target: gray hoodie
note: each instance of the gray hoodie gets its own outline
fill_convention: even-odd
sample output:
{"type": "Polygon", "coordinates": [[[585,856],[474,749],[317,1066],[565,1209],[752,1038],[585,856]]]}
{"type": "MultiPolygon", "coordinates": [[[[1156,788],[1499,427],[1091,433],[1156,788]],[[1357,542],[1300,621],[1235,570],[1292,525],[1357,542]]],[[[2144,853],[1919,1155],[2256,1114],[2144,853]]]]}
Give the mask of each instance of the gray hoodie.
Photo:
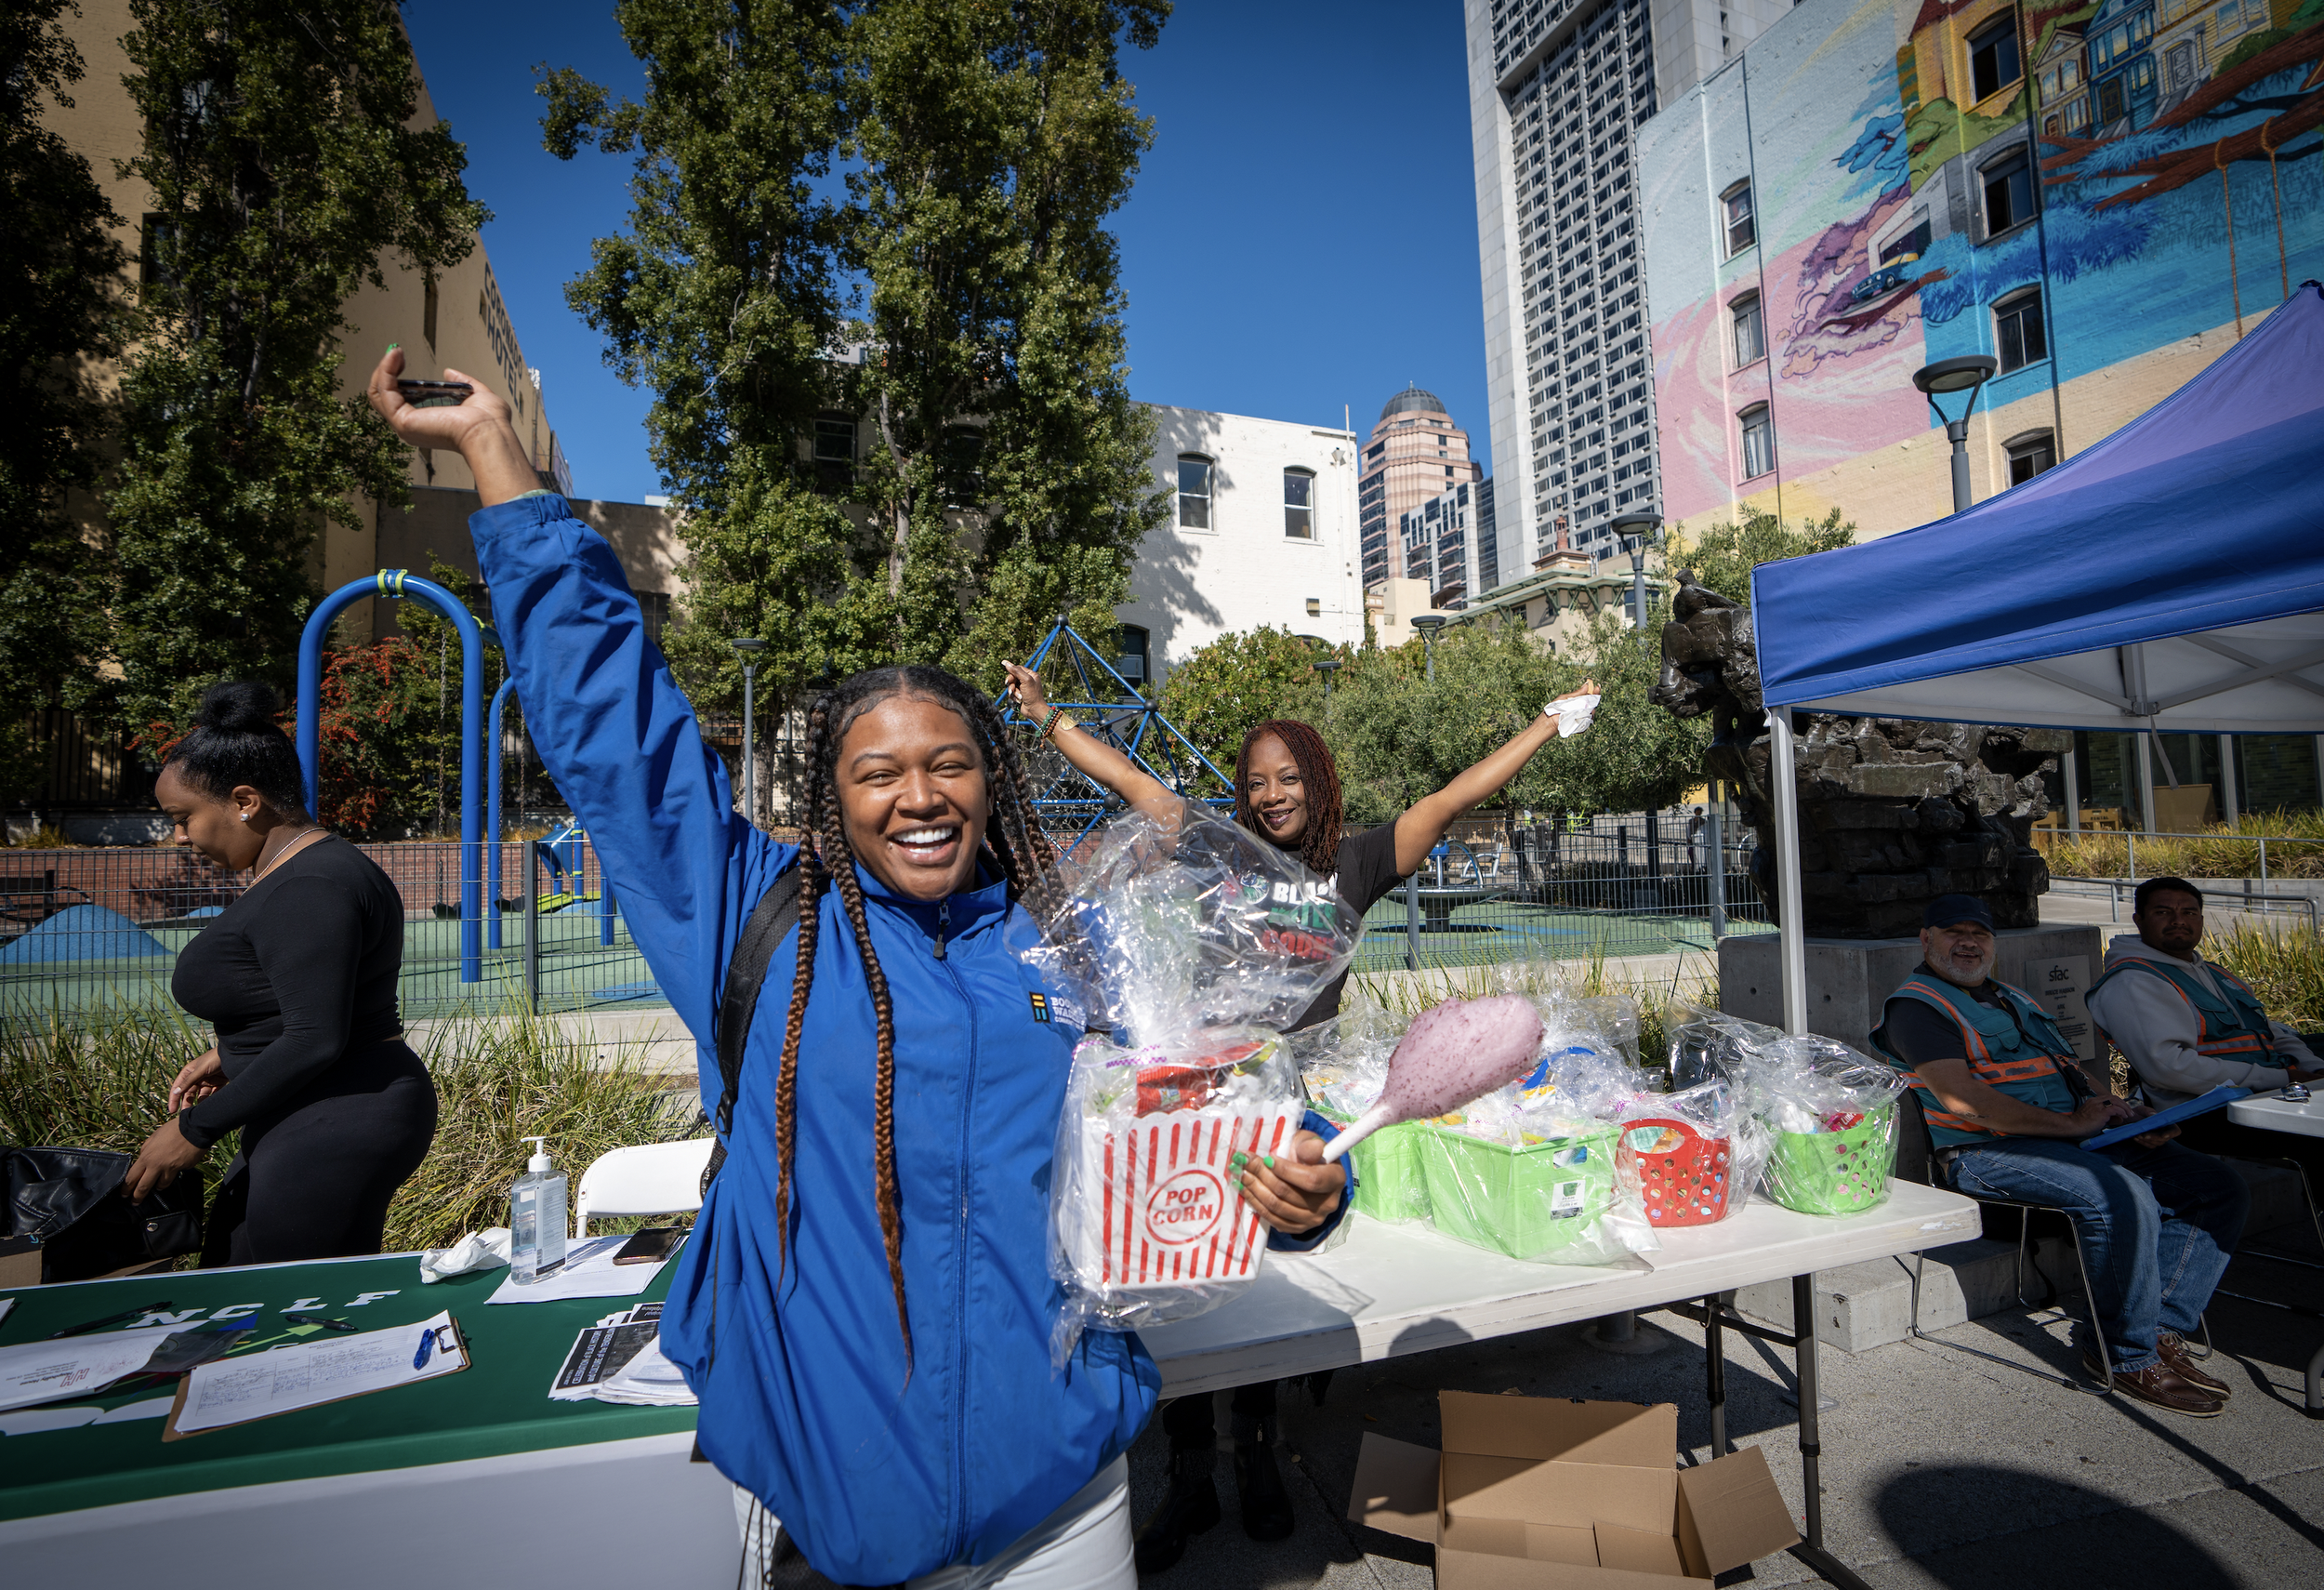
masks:
{"type": "MultiPolygon", "coordinates": [[[[2143,974],[2113,978],[2089,996],[2088,1006],[2094,1020],[2123,1052],[2155,1106],[2163,1106],[2223,1084],[2256,1088],[2281,1087],[2285,1074],[2280,1068],[2204,1055],[2197,1049],[2198,1018],[2185,1000],[2161,979],[2143,974]]],[[[2116,936],[2108,947],[2106,965],[2109,970],[2126,960],[2142,959],[2172,964],[2218,989],[2210,967],[2198,951],[2192,961],[2183,961],[2146,945],[2138,934],[2116,936]]],[[[2269,1026],[2279,1053],[2304,1070],[2322,1065],[2292,1029],[2272,1019],[2269,1026]]]]}

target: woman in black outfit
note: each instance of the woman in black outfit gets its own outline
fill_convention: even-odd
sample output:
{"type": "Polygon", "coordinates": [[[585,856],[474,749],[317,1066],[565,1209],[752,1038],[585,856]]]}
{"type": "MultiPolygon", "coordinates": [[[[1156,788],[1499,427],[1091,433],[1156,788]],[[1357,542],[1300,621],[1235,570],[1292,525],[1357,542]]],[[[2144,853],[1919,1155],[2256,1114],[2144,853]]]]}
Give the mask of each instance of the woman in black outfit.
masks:
{"type": "MultiPolygon", "coordinates": [[[[1340,788],[1332,754],[1314,727],[1298,720],[1271,720],[1253,725],[1245,737],[1235,770],[1235,821],[1301,859],[1360,917],[1421,865],[1459,816],[1505,787],[1544,744],[1587,729],[1598,697],[1587,680],[1580,688],[1546,705],[1543,713],[1498,749],[1384,825],[1353,832],[1344,828],[1340,788]]],[[[1176,1398],[1163,1408],[1162,1420],[1171,1446],[1170,1482],[1165,1501],[1136,1534],[1136,1564],[1141,1572],[1158,1572],[1179,1560],[1188,1537],[1208,1530],[1221,1517],[1213,1477],[1216,1440],[1214,1398],[1201,1395],[1176,1398]]],[[[1293,1531],[1293,1513],[1271,1449],[1277,1421],[1274,1381],[1236,1387],[1232,1399],[1235,1467],[1244,1531],[1254,1540],[1282,1540],[1293,1531]]],[[[1132,804],[1160,816],[1176,809],[1178,798],[1114,747],[1080,731],[1061,710],[1049,709],[1037,675],[1013,663],[1003,663],[1019,706],[1077,770],[1132,804]]],[[[1348,973],[1342,972],[1293,1024],[1298,1030],[1337,1016],[1348,973]]]]}
{"type": "Polygon", "coordinates": [[[212,1025],[218,1043],[178,1073],[167,1098],[172,1116],[143,1144],[122,1191],[136,1199],[170,1182],[228,1132],[241,1131],[240,1150],[210,1211],[205,1266],[305,1260],[379,1252],[389,1200],[426,1157],[437,1123],[437,1096],[422,1062],[403,1040],[397,1001],[404,908],[393,881],[353,845],[320,827],[306,814],[297,757],[276,722],[276,695],[262,683],[218,683],[205,695],[191,732],[166,756],[155,794],[177,839],[229,870],[255,869],[248,888],[178,954],[171,991],[183,1009],[212,1025]]]}

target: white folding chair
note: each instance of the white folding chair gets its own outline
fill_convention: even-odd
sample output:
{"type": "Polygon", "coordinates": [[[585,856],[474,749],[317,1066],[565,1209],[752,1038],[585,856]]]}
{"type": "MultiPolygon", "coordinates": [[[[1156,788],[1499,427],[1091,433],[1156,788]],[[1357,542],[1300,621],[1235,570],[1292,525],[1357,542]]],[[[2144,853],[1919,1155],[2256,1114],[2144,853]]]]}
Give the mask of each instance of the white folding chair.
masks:
{"type": "Polygon", "coordinates": [[[587,1237],[589,1219],[697,1212],[701,1203],[701,1181],[716,1139],[705,1138],[616,1148],[601,1156],[582,1172],[574,1203],[575,1238],[587,1237]]]}

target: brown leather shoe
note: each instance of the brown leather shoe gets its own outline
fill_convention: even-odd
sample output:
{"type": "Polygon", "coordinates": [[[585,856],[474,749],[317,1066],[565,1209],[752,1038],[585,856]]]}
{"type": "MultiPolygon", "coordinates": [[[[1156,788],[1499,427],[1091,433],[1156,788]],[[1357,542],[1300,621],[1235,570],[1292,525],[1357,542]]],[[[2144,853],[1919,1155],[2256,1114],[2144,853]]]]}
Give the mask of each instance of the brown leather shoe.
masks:
{"type": "MultiPolygon", "coordinates": [[[[2166,1361],[2134,1373],[2114,1369],[2112,1382],[2114,1391],[2147,1405],[2191,1417],[2203,1418],[2215,1417],[2224,1411],[2225,1401],[2179,1375],[2166,1361]]],[[[2100,1364],[2094,1356],[2085,1351],[2082,1359],[2095,1376],[2100,1364]]]]}
{"type": "Polygon", "coordinates": [[[2204,1371],[2193,1355],[2184,1338],[2172,1332],[2161,1332],[2158,1340],[2158,1351],[2166,1365],[2182,1379],[2189,1382],[2201,1390],[2223,1400],[2234,1395],[2232,1385],[2204,1371]]]}

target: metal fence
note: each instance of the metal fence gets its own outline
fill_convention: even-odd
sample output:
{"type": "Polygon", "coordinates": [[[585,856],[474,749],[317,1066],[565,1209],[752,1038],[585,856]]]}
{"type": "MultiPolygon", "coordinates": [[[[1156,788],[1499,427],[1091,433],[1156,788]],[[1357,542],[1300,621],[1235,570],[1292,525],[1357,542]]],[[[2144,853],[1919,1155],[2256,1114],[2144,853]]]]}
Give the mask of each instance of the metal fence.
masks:
{"type": "MultiPolygon", "coordinates": [[[[415,1020],[528,1000],[543,1012],[660,1003],[664,1000],[586,838],[551,845],[535,840],[480,847],[477,871],[489,875],[495,847],[500,895],[464,922],[460,843],[407,841],[360,846],[394,881],[405,902],[404,949],[399,997],[403,1015],[415,1020]]],[[[60,1014],[86,1020],[168,1000],[177,955],[246,887],[246,875],[224,873],[189,849],[137,847],[0,851],[0,1023],[18,1025],[60,1014]]]]}
{"type": "MultiPolygon", "coordinates": [[[[1644,819],[1600,818],[1584,831],[1546,826],[1502,830],[1500,839],[1446,841],[1417,875],[1369,911],[1356,970],[1474,965],[1523,958],[1578,959],[1709,951],[1723,934],[1772,931],[1750,873],[1750,850],[1723,843],[1723,868],[1710,869],[1710,834],[1695,842],[1657,834],[1650,842],[1644,819]]],[[[395,882],[406,905],[400,1009],[412,1020],[527,1000],[544,1012],[659,1005],[666,1002],[586,837],[498,844],[498,895],[464,928],[461,844],[410,841],[360,846],[395,882]]],[[[14,1026],[60,1014],[86,1021],[169,1000],[178,953],[246,887],[246,875],[223,873],[192,851],[167,846],[0,851],[0,1024],[14,1026]]],[[[484,846],[477,870],[489,876],[495,847],[484,846]]]]}

